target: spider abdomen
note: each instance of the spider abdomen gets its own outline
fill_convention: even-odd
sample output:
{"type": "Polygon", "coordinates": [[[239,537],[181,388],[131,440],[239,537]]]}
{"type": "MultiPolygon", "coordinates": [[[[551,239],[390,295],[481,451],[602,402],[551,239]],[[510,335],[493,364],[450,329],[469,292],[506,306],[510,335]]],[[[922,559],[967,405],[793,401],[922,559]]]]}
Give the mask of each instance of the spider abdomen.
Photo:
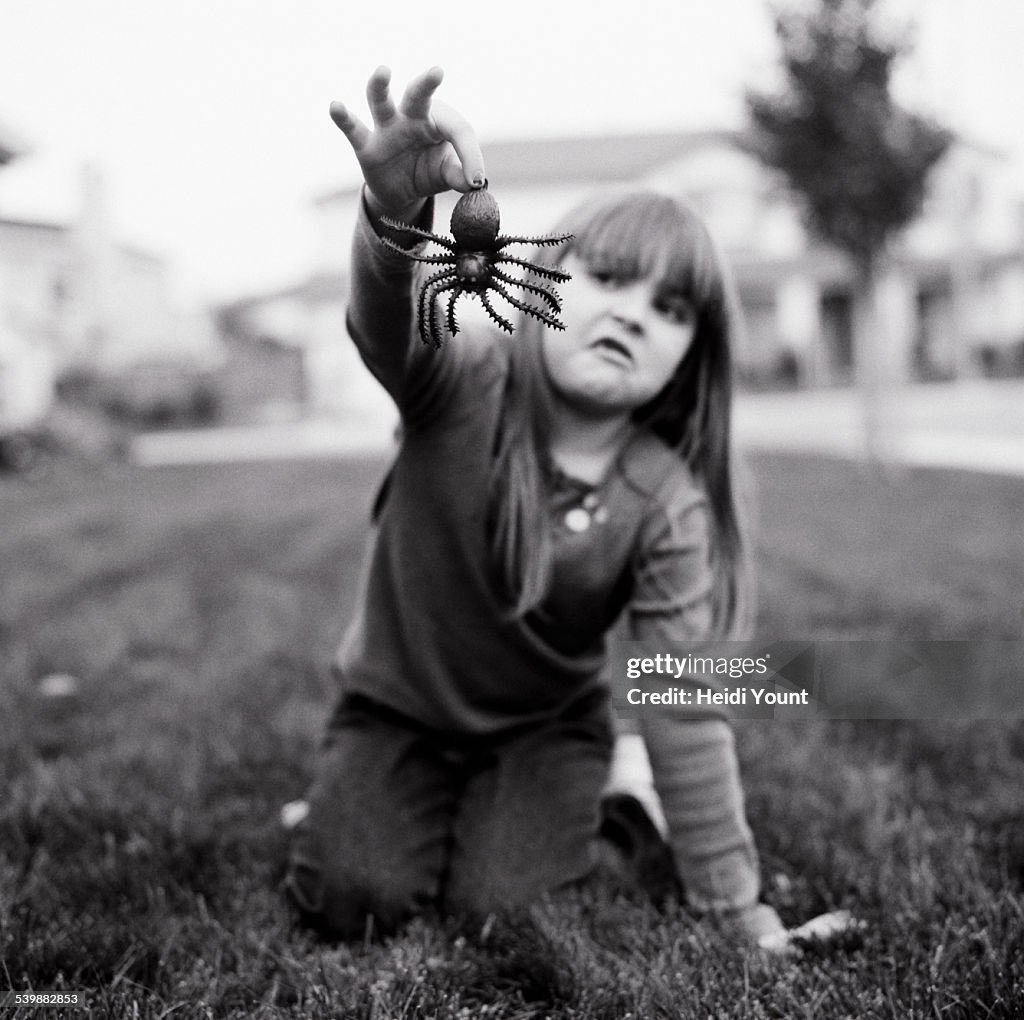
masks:
{"type": "Polygon", "coordinates": [[[497,238],[500,226],[500,216],[497,202],[487,189],[486,184],[482,187],[463,194],[454,207],[450,221],[451,231],[456,243],[460,249],[479,250],[492,248],[497,238]]]}

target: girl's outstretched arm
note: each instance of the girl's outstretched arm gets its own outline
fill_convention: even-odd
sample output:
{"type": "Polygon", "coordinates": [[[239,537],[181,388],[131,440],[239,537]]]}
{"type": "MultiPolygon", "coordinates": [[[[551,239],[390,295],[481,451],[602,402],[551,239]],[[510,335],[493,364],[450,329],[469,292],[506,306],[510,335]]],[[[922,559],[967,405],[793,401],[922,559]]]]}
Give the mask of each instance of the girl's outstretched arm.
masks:
{"type": "MultiPolygon", "coordinates": [[[[368,366],[405,414],[413,397],[407,390],[408,379],[415,374],[419,385],[425,385],[431,372],[410,373],[410,362],[420,346],[414,336],[412,299],[414,275],[410,261],[382,246],[378,236],[387,235],[405,248],[417,244],[416,236],[395,233],[381,223],[381,215],[429,230],[432,221],[432,195],[451,189],[465,192],[484,180],[484,162],[474,130],[461,115],[433,98],[442,78],[441,68],[432,68],[411,81],[397,106],[390,96],[390,71],[382,66],[373,73],[367,85],[367,99],[373,123],[372,131],[342,103],[331,104],[331,117],[349,140],[363,173],[365,186],[354,240],[347,327],[368,366]]],[[[437,371],[439,359],[432,359],[431,371],[437,371]]]]}

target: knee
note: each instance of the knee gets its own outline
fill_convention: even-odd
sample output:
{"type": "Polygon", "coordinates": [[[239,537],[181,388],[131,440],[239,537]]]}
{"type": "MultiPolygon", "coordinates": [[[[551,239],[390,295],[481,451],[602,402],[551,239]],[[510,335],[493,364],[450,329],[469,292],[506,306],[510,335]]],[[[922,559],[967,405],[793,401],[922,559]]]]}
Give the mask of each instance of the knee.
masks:
{"type": "Polygon", "coordinates": [[[436,896],[427,882],[410,873],[400,875],[369,871],[356,874],[342,866],[324,867],[322,863],[294,853],[284,882],[286,893],[298,912],[303,923],[326,937],[348,940],[366,937],[368,932],[381,935],[392,934],[411,917],[429,910],[434,904],[436,896]]]}
{"type": "Polygon", "coordinates": [[[573,887],[586,879],[593,869],[594,862],[589,854],[573,868],[544,866],[544,862],[537,862],[534,867],[509,869],[480,867],[467,870],[453,869],[444,892],[444,911],[451,916],[466,918],[481,918],[493,913],[516,912],[573,887]]]}
{"type": "Polygon", "coordinates": [[[507,890],[494,887],[484,887],[460,885],[445,890],[443,901],[443,911],[446,916],[472,922],[485,918],[491,914],[505,914],[519,907],[526,906],[538,897],[517,895],[515,890],[507,890]]]}

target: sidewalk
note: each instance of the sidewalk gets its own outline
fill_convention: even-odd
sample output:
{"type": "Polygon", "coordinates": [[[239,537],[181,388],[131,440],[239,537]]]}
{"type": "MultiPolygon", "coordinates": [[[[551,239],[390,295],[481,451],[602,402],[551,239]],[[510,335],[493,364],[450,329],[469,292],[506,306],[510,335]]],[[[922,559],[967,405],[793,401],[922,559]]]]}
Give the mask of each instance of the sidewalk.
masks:
{"type": "MultiPolygon", "coordinates": [[[[921,384],[908,387],[894,404],[895,445],[898,462],[913,466],[956,468],[1024,477],[1024,381],[969,381],[953,384],[921,384]]],[[[245,427],[151,433],[138,436],[132,446],[132,461],[143,466],[279,459],[317,459],[386,453],[393,448],[392,426],[377,422],[313,420],[301,422],[245,427]]],[[[820,390],[777,394],[740,395],[736,401],[735,426],[738,445],[747,450],[808,452],[859,460],[864,454],[859,395],[853,390],[820,390]]]]}
{"type": "MultiPolygon", "coordinates": [[[[918,384],[905,388],[892,403],[893,444],[896,462],[912,466],[943,467],[1024,476],[1024,380],[969,380],[958,383],[918,384]]],[[[822,390],[781,394],[742,395],[736,401],[735,424],[737,441],[742,448],[754,450],[815,452],[858,460],[865,455],[860,397],[855,390],[822,390]]]]}
{"type": "Polygon", "coordinates": [[[173,465],[291,459],[323,459],[383,453],[393,447],[393,427],[372,423],[331,419],[316,419],[298,422],[192,430],[151,432],[137,436],[132,443],[131,458],[134,463],[146,467],[173,465]]]}

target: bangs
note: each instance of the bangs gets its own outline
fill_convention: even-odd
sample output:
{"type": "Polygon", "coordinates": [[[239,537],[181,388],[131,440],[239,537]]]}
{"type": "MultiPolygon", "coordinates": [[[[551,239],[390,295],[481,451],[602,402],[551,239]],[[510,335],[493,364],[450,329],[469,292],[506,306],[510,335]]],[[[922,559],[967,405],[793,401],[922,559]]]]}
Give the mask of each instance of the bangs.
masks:
{"type": "Polygon", "coordinates": [[[699,308],[720,305],[723,299],[722,271],[716,249],[702,222],[693,211],[671,197],[651,192],[606,197],[580,208],[570,217],[568,228],[575,236],[568,249],[583,261],[591,272],[608,273],[622,282],[644,279],[652,280],[659,291],[683,294],[699,308]]]}

